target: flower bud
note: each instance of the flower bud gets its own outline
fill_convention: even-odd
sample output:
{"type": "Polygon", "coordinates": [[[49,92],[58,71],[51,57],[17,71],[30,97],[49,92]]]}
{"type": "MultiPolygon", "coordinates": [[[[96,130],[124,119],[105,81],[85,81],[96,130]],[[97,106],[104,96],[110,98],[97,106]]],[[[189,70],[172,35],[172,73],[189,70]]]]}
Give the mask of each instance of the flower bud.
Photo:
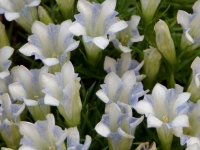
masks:
{"type": "Polygon", "coordinates": [[[149,24],[151,21],[160,2],[160,0],[141,0],[142,11],[144,19],[146,22],[146,24],[149,24]]]}
{"type": "Polygon", "coordinates": [[[74,4],[75,0],[56,0],[57,3],[61,11],[61,12],[65,19],[72,19],[74,14],[74,4]]]}
{"type": "Polygon", "coordinates": [[[10,46],[10,42],[9,41],[6,33],[4,24],[1,22],[0,23],[0,48],[4,47],[5,46],[10,46]]]}
{"type": "Polygon", "coordinates": [[[151,87],[152,84],[154,80],[155,79],[160,67],[161,61],[162,56],[161,55],[157,49],[152,47],[151,47],[148,49],[144,50],[144,74],[146,74],[146,78],[144,80],[145,84],[148,88],[151,87]]]}
{"type": "Polygon", "coordinates": [[[160,20],[159,20],[154,27],[154,29],[156,33],[156,41],[157,47],[160,52],[166,60],[171,66],[172,68],[176,62],[176,55],[174,43],[170,34],[170,33],[169,29],[167,25],[164,21],[160,20]]]}
{"type": "Polygon", "coordinates": [[[39,6],[38,9],[39,20],[45,24],[48,25],[49,23],[53,23],[52,19],[50,18],[46,10],[41,6],[39,6]]]}

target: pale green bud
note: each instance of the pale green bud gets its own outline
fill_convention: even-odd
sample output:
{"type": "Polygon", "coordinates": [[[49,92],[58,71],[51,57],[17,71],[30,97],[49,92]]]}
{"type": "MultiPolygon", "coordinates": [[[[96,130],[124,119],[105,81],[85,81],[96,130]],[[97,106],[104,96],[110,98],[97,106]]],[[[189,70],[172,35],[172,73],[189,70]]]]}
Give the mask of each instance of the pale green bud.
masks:
{"type": "Polygon", "coordinates": [[[152,47],[151,47],[148,49],[144,50],[144,67],[143,65],[144,70],[144,74],[146,74],[146,76],[145,81],[144,79],[145,84],[148,88],[151,87],[154,80],[155,79],[160,67],[161,61],[162,56],[161,55],[157,49],[152,47]]]}
{"type": "Polygon", "coordinates": [[[74,4],[75,0],[56,0],[57,3],[61,11],[61,12],[65,19],[72,19],[74,14],[74,4]]]}
{"type": "Polygon", "coordinates": [[[50,18],[46,10],[41,6],[39,6],[38,9],[39,20],[45,24],[48,25],[49,23],[53,23],[52,19],[50,18]]]}
{"type": "Polygon", "coordinates": [[[9,41],[6,33],[4,24],[1,22],[0,23],[0,48],[4,47],[5,46],[10,46],[10,42],[9,41]]]}
{"type": "Polygon", "coordinates": [[[160,0],[140,0],[141,2],[143,16],[146,22],[146,24],[149,24],[151,21],[160,2],[160,0]]]}
{"type": "Polygon", "coordinates": [[[170,65],[171,65],[172,68],[176,62],[176,53],[174,43],[170,34],[170,33],[169,29],[167,25],[164,21],[160,20],[159,20],[154,27],[154,29],[156,33],[156,41],[157,47],[159,51],[170,65]]]}
{"type": "Polygon", "coordinates": [[[156,145],[156,144],[154,141],[149,147],[149,143],[147,142],[143,143],[142,143],[134,150],[157,150],[156,145]]]}

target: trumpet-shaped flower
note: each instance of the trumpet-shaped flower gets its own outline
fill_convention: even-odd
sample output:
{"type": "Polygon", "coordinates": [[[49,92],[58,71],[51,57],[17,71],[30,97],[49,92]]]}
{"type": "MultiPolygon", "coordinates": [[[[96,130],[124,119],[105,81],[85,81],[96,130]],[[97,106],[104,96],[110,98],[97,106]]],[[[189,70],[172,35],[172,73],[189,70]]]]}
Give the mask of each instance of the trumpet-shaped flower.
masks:
{"type": "Polygon", "coordinates": [[[102,89],[98,91],[97,91],[96,95],[105,103],[109,103],[112,102],[117,103],[118,101],[122,102],[131,106],[133,106],[137,103],[138,99],[146,93],[143,89],[143,86],[141,82],[137,82],[136,80],[136,76],[135,75],[134,70],[129,70],[123,74],[122,78],[120,78],[115,74],[117,73],[112,72],[106,75],[104,82],[106,84],[102,84],[101,87],[102,89]]]}
{"type": "Polygon", "coordinates": [[[175,136],[180,136],[182,127],[189,127],[188,116],[183,113],[187,113],[188,107],[188,106],[187,102],[190,96],[190,93],[182,93],[183,88],[177,85],[176,85],[175,89],[165,89],[167,88],[160,84],[156,84],[154,88],[153,87],[152,95],[145,95],[144,100],[139,101],[134,107],[138,113],[143,114],[145,114],[147,118],[147,123],[148,127],[155,127],[157,130],[158,136],[160,140],[163,149],[166,150],[171,150],[171,143],[173,138],[173,134],[177,135],[175,136]]]}
{"type": "Polygon", "coordinates": [[[132,117],[132,110],[130,106],[123,103],[118,102],[118,104],[112,103],[106,106],[105,113],[107,114],[104,114],[101,121],[97,124],[95,128],[96,132],[104,137],[108,137],[109,149],[118,150],[124,150],[124,149],[128,150],[131,148],[133,139],[134,139],[134,133],[137,126],[142,122],[144,117],[136,118],[132,117]]]}
{"type": "Polygon", "coordinates": [[[18,23],[28,32],[30,32],[31,31],[31,27],[34,21],[37,20],[38,20],[38,16],[36,6],[38,6],[40,4],[41,0],[0,0],[0,14],[2,14],[4,13],[6,19],[9,21],[15,20],[18,23]]]}
{"type": "Polygon", "coordinates": [[[38,8],[38,12],[39,20],[45,24],[48,25],[49,23],[53,23],[52,19],[50,17],[44,7],[40,6],[38,8]]]}
{"type": "Polygon", "coordinates": [[[128,71],[129,70],[134,70],[134,74],[135,72],[137,82],[138,82],[145,78],[145,75],[141,75],[139,74],[139,70],[140,70],[144,63],[145,62],[141,62],[140,65],[136,60],[132,60],[131,57],[131,53],[127,52],[129,53],[123,53],[121,54],[121,58],[116,60],[110,57],[106,56],[105,58],[104,65],[104,69],[107,73],[114,72],[120,77],[122,77],[124,73],[128,71]]]}
{"type": "Polygon", "coordinates": [[[84,145],[79,143],[79,139],[80,139],[79,133],[77,127],[71,127],[73,128],[68,128],[67,132],[68,130],[67,145],[67,149],[72,150],[88,150],[89,147],[91,143],[91,137],[87,135],[86,134],[86,139],[84,145]]]}
{"type": "Polygon", "coordinates": [[[79,44],[79,41],[75,41],[73,38],[73,35],[69,32],[67,28],[72,24],[71,20],[63,21],[61,25],[56,25],[52,24],[46,25],[41,22],[37,21],[35,21],[32,27],[32,31],[33,35],[29,36],[28,41],[30,41],[18,50],[23,54],[27,56],[35,55],[35,59],[39,59],[47,66],[51,66],[55,65],[60,64],[56,70],[51,70],[51,72],[56,72],[54,71],[60,72],[61,66],[68,60],[70,56],[69,52],[77,48],[79,44]]]}
{"type": "Polygon", "coordinates": [[[170,65],[171,65],[172,68],[176,62],[176,55],[175,46],[169,30],[168,26],[164,21],[160,20],[155,24],[154,29],[156,33],[156,41],[157,47],[159,51],[170,65]]]}
{"type": "Polygon", "coordinates": [[[188,14],[187,12],[180,10],[178,11],[177,18],[178,23],[183,27],[183,33],[181,43],[181,48],[184,49],[188,48],[187,50],[191,52],[192,51],[200,46],[200,12],[200,0],[196,1],[192,8],[193,8],[194,13],[192,14],[188,14]],[[189,46],[191,47],[188,47],[189,46]]]}
{"type": "Polygon", "coordinates": [[[120,50],[126,53],[127,52],[131,52],[132,50],[131,51],[130,47],[133,43],[142,41],[144,38],[144,36],[140,36],[139,32],[137,28],[138,24],[139,24],[140,18],[139,16],[133,15],[131,18],[131,20],[127,22],[128,26],[128,27],[123,30],[118,32],[118,33],[109,36],[110,41],[112,41],[116,49],[120,50]]]}
{"type": "Polygon", "coordinates": [[[48,150],[46,149],[53,150],[57,149],[60,150],[66,150],[66,147],[64,141],[66,139],[67,135],[67,129],[63,130],[58,126],[55,125],[55,120],[53,115],[51,114],[49,114],[46,116],[47,120],[43,121],[38,121],[33,124],[29,122],[21,121],[19,125],[19,128],[20,132],[23,136],[23,137],[20,142],[21,146],[22,145],[19,149],[20,150],[28,150],[26,149],[35,150],[48,150]]]}
{"type": "Polygon", "coordinates": [[[13,53],[14,49],[10,47],[6,46],[4,46],[4,47],[0,49],[0,78],[3,79],[9,75],[10,75],[10,74],[9,70],[8,70],[11,64],[11,62],[12,61],[8,60],[11,56],[13,53]]]}
{"type": "Polygon", "coordinates": [[[63,66],[61,72],[55,74],[55,75],[47,73],[42,75],[42,83],[45,88],[43,91],[45,93],[44,102],[46,105],[57,106],[60,113],[64,118],[67,125],[71,127],[77,126],[80,122],[80,114],[82,107],[81,98],[80,100],[79,90],[81,86],[79,82],[81,78],[77,78],[77,74],[74,73],[74,69],[72,64],[68,60],[63,66]]]}
{"type": "Polygon", "coordinates": [[[8,86],[10,93],[14,100],[19,100],[24,102],[27,106],[32,116],[35,120],[45,120],[46,115],[50,112],[50,107],[45,105],[44,102],[44,93],[42,93],[43,85],[42,87],[41,80],[41,75],[42,73],[46,73],[48,72],[48,68],[49,67],[45,66],[39,70],[35,69],[29,71],[26,67],[22,66],[14,66],[16,67],[12,68],[11,73],[12,74],[14,83],[13,83],[8,86]]]}
{"type": "Polygon", "coordinates": [[[144,73],[146,74],[146,78],[145,78],[144,82],[147,87],[145,88],[151,88],[154,80],[155,79],[160,68],[161,63],[161,59],[162,57],[160,53],[156,48],[150,47],[150,48],[143,51],[144,53],[144,73]]]}
{"type": "Polygon", "coordinates": [[[199,94],[200,86],[200,77],[199,79],[200,75],[200,58],[198,57],[197,56],[193,62],[192,61],[191,67],[193,72],[192,75],[192,80],[187,90],[187,91],[191,93],[191,98],[189,99],[193,102],[197,102],[200,98],[200,92],[199,94]]]}
{"type": "Polygon", "coordinates": [[[6,143],[7,147],[11,148],[16,149],[18,148],[21,137],[21,135],[19,132],[19,127],[18,127],[20,120],[20,115],[23,111],[25,107],[25,105],[16,104],[12,104],[9,95],[6,93],[0,96],[1,105],[2,104],[0,112],[0,132],[2,137],[6,143]]]}
{"type": "Polygon", "coordinates": [[[145,20],[147,25],[151,22],[158,6],[161,0],[140,0],[142,8],[142,12],[144,19],[145,20]]]}
{"type": "Polygon", "coordinates": [[[107,37],[107,35],[113,34],[126,28],[128,24],[124,21],[119,21],[114,17],[118,14],[115,10],[116,4],[116,0],[106,0],[101,4],[96,3],[92,3],[92,4],[85,0],[79,0],[77,5],[77,9],[81,13],[75,16],[76,21],[69,27],[70,32],[71,32],[75,35],[79,36],[82,35],[83,37],[83,41],[88,59],[88,62],[94,65],[99,59],[101,55],[101,50],[106,48],[109,43],[109,41],[107,37]]]}

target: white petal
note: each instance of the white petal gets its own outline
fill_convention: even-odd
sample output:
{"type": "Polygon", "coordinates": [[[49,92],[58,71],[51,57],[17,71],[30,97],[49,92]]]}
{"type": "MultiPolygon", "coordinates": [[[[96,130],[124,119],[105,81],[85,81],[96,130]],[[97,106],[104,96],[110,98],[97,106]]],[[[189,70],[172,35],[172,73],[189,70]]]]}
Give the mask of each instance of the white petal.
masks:
{"type": "Polygon", "coordinates": [[[125,46],[121,45],[121,42],[118,46],[121,51],[125,53],[126,53],[133,51],[129,48],[125,46]]]}
{"type": "Polygon", "coordinates": [[[106,56],[105,58],[104,65],[104,70],[106,70],[111,69],[108,71],[115,72],[116,72],[116,60],[110,57],[106,56]]]}
{"type": "Polygon", "coordinates": [[[19,51],[23,54],[27,56],[31,56],[35,53],[39,55],[42,55],[41,50],[39,49],[35,46],[31,44],[28,43],[26,44],[19,49],[19,51]]]}
{"type": "Polygon", "coordinates": [[[20,17],[20,14],[15,12],[7,12],[6,10],[5,14],[5,18],[9,21],[15,20],[16,19],[20,17]]]}
{"type": "Polygon", "coordinates": [[[14,49],[13,48],[8,46],[3,46],[5,47],[1,48],[0,53],[1,61],[3,62],[8,59],[10,58],[14,51],[14,49]]]}
{"type": "Polygon", "coordinates": [[[191,95],[191,93],[184,92],[184,93],[179,94],[173,106],[174,111],[175,110],[180,106],[188,101],[191,95]]]}
{"type": "Polygon", "coordinates": [[[154,127],[157,128],[162,126],[163,122],[159,120],[159,119],[154,116],[150,114],[149,116],[148,114],[147,120],[148,128],[154,127]]]}
{"type": "Polygon", "coordinates": [[[108,103],[109,101],[109,99],[102,90],[98,90],[96,93],[96,94],[104,103],[108,103]]]}
{"type": "Polygon", "coordinates": [[[146,101],[143,100],[139,101],[139,102],[135,104],[136,105],[132,107],[140,114],[153,114],[154,115],[155,114],[154,109],[151,104],[146,101]]]}
{"type": "Polygon", "coordinates": [[[136,83],[136,78],[134,70],[130,70],[126,72],[125,72],[122,77],[123,82],[126,87],[126,88],[130,89],[133,88],[133,87],[136,83]]]}
{"type": "Polygon", "coordinates": [[[28,5],[25,6],[31,7],[38,6],[40,4],[41,0],[34,0],[28,5]]]}
{"type": "Polygon", "coordinates": [[[26,146],[22,146],[18,149],[21,150],[34,150],[36,149],[26,146]]]}
{"type": "Polygon", "coordinates": [[[11,74],[10,73],[9,71],[2,71],[4,72],[0,72],[0,78],[3,79],[11,74]]]}
{"type": "Polygon", "coordinates": [[[13,98],[13,99],[17,100],[15,99],[26,98],[27,97],[26,92],[22,85],[23,84],[18,83],[20,82],[16,82],[11,84],[8,86],[8,88],[10,93],[13,98]]]}
{"type": "Polygon", "coordinates": [[[189,33],[188,33],[190,29],[187,29],[185,32],[185,37],[192,43],[194,43],[194,40],[189,33]]]}
{"type": "Polygon", "coordinates": [[[173,127],[189,127],[189,125],[188,116],[186,115],[180,115],[178,116],[173,120],[171,124],[172,124],[173,127]]]}
{"type": "Polygon", "coordinates": [[[179,10],[177,14],[177,21],[179,25],[180,23],[183,27],[184,28],[188,28],[190,23],[191,14],[188,14],[187,12],[180,10],[179,10]]]}
{"type": "Polygon", "coordinates": [[[34,100],[26,99],[24,99],[24,103],[28,106],[37,106],[38,104],[38,102],[34,100]]]}
{"type": "Polygon", "coordinates": [[[55,93],[55,96],[57,94],[58,84],[55,76],[49,73],[45,73],[41,75],[41,80],[42,86],[49,89],[50,91],[55,93]]]}
{"type": "Polygon", "coordinates": [[[92,38],[94,39],[92,40],[95,45],[102,49],[105,49],[109,43],[109,40],[107,38],[101,37],[94,37],[96,38],[92,38]]]}
{"type": "Polygon", "coordinates": [[[44,103],[47,105],[55,106],[59,106],[59,104],[60,102],[56,99],[48,94],[46,94],[44,98],[44,103]]]}
{"type": "Polygon", "coordinates": [[[66,50],[65,51],[65,52],[69,52],[76,49],[79,45],[80,41],[75,41],[77,42],[74,42],[68,46],[66,50]]]}
{"type": "Polygon", "coordinates": [[[74,22],[68,29],[70,32],[77,36],[84,35],[86,35],[86,33],[85,29],[80,23],[76,22],[74,22]]]}
{"type": "Polygon", "coordinates": [[[108,34],[112,34],[122,30],[126,28],[128,25],[125,21],[119,21],[116,23],[112,24],[109,28],[107,32],[108,34]]]}
{"type": "Polygon", "coordinates": [[[45,58],[47,59],[43,59],[42,62],[47,66],[52,66],[58,64],[59,64],[59,60],[55,58],[45,58]]]}
{"type": "Polygon", "coordinates": [[[107,136],[111,133],[110,129],[101,122],[99,122],[95,127],[96,132],[102,136],[105,137],[109,137],[107,136]]]}
{"type": "Polygon", "coordinates": [[[131,16],[131,21],[130,19],[129,25],[132,29],[137,28],[138,25],[141,17],[136,15],[132,15],[134,16],[131,16]]]}

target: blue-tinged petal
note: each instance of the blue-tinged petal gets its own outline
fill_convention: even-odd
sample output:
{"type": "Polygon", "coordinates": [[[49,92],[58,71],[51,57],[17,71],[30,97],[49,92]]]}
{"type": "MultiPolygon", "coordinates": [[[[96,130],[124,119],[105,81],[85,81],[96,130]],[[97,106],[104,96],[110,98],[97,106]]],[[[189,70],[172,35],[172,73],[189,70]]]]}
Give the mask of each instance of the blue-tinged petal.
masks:
{"type": "Polygon", "coordinates": [[[94,39],[92,40],[95,45],[102,49],[105,49],[109,43],[109,40],[107,38],[101,37],[94,37],[96,38],[92,38],[94,39]]]}
{"type": "MultiPolygon", "coordinates": [[[[64,131],[64,133],[60,127],[59,128],[59,129],[61,132],[60,134],[56,136],[56,135],[58,131],[58,130],[55,130],[56,127],[55,126],[53,131],[55,138],[57,138],[58,140],[56,143],[57,146],[61,145],[61,143],[66,139],[68,132],[66,128],[64,131]]],[[[58,129],[58,128],[57,127],[57,129],[58,129]]]]}
{"type": "Polygon", "coordinates": [[[187,12],[180,10],[179,10],[177,14],[177,20],[178,24],[181,24],[183,28],[188,28],[191,21],[190,19],[192,15],[187,13],[187,12]]]}
{"type": "Polygon", "coordinates": [[[182,105],[188,101],[191,95],[191,93],[185,93],[187,92],[179,94],[173,106],[173,110],[175,110],[182,105]]]}
{"type": "Polygon", "coordinates": [[[152,105],[152,104],[149,103],[149,102],[142,100],[140,101],[133,106],[134,109],[140,114],[151,114],[155,115],[155,111],[152,105]]]}
{"type": "Polygon", "coordinates": [[[35,54],[35,53],[39,55],[43,55],[42,54],[41,50],[37,47],[31,44],[28,43],[26,44],[19,49],[19,51],[23,54],[27,56],[31,56],[35,54]]]}
{"type": "Polygon", "coordinates": [[[10,12],[6,11],[5,14],[5,16],[6,20],[11,21],[12,21],[20,17],[20,14],[16,12],[10,12]]]}
{"type": "Polygon", "coordinates": [[[198,0],[197,0],[192,7],[195,12],[199,12],[200,5],[200,1],[198,0]]]}
{"type": "Polygon", "coordinates": [[[4,72],[0,72],[0,78],[3,79],[10,75],[9,71],[2,71],[4,72]]]}
{"type": "Polygon", "coordinates": [[[189,30],[189,28],[185,30],[185,36],[193,45],[195,42],[194,40],[189,33],[190,28],[189,30]]]}
{"type": "Polygon", "coordinates": [[[108,96],[110,100],[115,101],[116,99],[119,95],[119,91],[122,86],[122,82],[120,78],[113,72],[112,72],[107,75],[106,76],[104,82],[106,83],[108,92],[108,96]]]}
{"type": "Polygon", "coordinates": [[[104,70],[108,73],[112,72],[116,72],[116,60],[110,57],[106,56],[105,58],[104,65],[104,70]]]}
{"type": "Polygon", "coordinates": [[[74,42],[67,47],[67,49],[65,49],[65,52],[69,52],[75,50],[79,45],[80,41],[75,41],[77,42],[74,42]]]}
{"type": "Polygon", "coordinates": [[[73,128],[68,128],[68,132],[67,145],[69,147],[75,146],[75,145],[79,144],[79,140],[80,138],[79,133],[77,127],[71,127],[73,128]]]}
{"type": "Polygon", "coordinates": [[[109,98],[107,96],[104,92],[103,90],[98,90],[96,93],[96,94],[104,103],[108,103],[109,102],[109,98]]]}
{"type": "Polygon", "coordinates": [[[159,119],[154,116],[150,114],[149,114],[147,118],[147,124],[148,128],[149,128],[153,127],[158,128],[162,126],[163,122],[159,120],[159,119]]]}
{"type": "Polygon", "coordinates": [[[76,22],[74,22],[68,29],[70,32],[77,36],[84,35],[86,35],[86,33],[85,29],[80,23],[76,22]]]}
{"type": "Polygon", "coordinates": [[[125,21],[119,21],[115,23],[110,26],[107,31],[106,34],[113,34],[126,28],[128,25],[125,21]]]}

